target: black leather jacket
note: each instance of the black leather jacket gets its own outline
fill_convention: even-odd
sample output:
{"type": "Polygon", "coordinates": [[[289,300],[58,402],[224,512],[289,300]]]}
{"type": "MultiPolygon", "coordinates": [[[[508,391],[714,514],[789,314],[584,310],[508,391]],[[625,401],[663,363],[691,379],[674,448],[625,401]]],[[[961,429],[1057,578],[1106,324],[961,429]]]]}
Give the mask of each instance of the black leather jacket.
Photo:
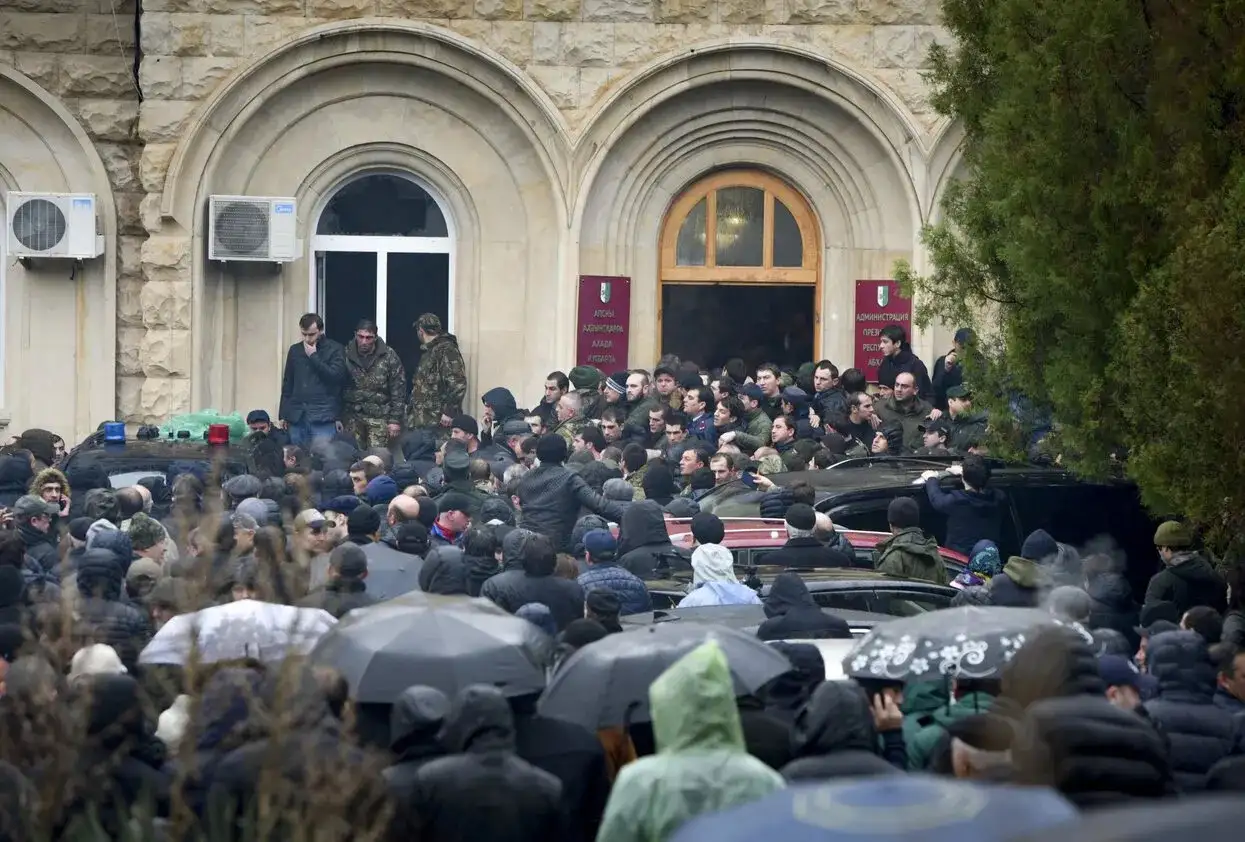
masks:
{"type": "Polygon", "coordinates": [[[548,537],[558,552],[569,552],[571,545],[571,533],[583,507],[614,522],[620,522],[626,507],[618,502],[608,500],[591,489],[580,476],[561,465],[542,465],[526,473],[518,488],[520,503],[520,526],[548,537]]]}

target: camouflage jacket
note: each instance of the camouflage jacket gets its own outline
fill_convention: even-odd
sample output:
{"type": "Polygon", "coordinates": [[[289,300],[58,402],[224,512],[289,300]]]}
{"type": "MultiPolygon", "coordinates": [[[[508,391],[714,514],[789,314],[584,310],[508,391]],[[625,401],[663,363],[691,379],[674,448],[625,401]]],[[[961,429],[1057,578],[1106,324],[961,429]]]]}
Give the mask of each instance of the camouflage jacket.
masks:
{"type": "Polygon", "coordinates": [[[599,413],[605,408],[605,403],[601,397],[600,392],[596,389],[576,390],[581,399],[581,414],[584,419],[593,419],[599,417],[599,413]]]}
{"type": "Polygon", "coordinates": [[[577,414],[559,423],[549,432],[558,434],[566,440],[568,447],[568,452],[573,445],[574,437],[580,433],[589,422],[580,414],[577,414]]]}
{"type": "Polygon", "coordinates": [[[363,419],[371,419],[388,423],[401,423],[404,418],[406,391],[406,375],[402,362],[395,351],[378,338],[373,352],[367,356],[360,355],[356,340],[352,340],[346,347],[345,358],[351,381],[344,394],[344,409],[347,416],[363,419]]]}
{"type": "Polygon", "coordinates": [[[415,374],[413,378],[408,417],[408,426],[412,428],[425,428],[438,426],[442,413],[451,417],[461,412],[467,386],[465,365],[455,337],[449,334],[444,334],[433,339],[424,349],[415,374]]]}

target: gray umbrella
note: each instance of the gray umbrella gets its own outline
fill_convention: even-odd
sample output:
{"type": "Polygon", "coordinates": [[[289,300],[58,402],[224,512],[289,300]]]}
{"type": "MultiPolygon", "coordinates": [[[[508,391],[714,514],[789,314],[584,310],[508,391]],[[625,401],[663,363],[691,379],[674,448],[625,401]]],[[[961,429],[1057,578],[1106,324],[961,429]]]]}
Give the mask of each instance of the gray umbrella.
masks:
{"type": "Polygon", "coordinates": [[[366,609],[354,610],[322,638],[310,656],[312,663],[331,666],[345,677],[357,702],[392,704],[403,690],[414,684],[430,685],[451,696],[464,687],[477,683],[499,687],[508,697],[540,692],[545,682],[545,669],[553,649],[550,638],[529,622],[505,612],[487,600],[437,596],[412,593],[366,609]]]}
{"type": "Polygon", "coordinates": [[[1079,625],[1061,621],[1046,611],[1030,608],[964,606],[898,618],[875,627],[843,660],[844,674],[853,678],[905,681],[942,680],[947,677],[982,679],[996,678],[1033,633],[1045,626],[1069,626],[1092,642],[1092,637],[1079,625]]]}
{"type": "Polygon", "coordinates": [[[425,561],[419,556],[401,552],[380,541],[363,547],[368,563],[368,573],[365,582],[367,593],[381,600],[387,600],[419,589],[418,577],[425,561]]]}
{"type": "Polygon", "coordinates": [[[703,624],[660,623],[643,629],[610,635],[580,649],[559,668],[539,701],[538,711],[541,715],[575,722],[594,732],[601,728],[646,721],[650,718],[648,693],[650,685],[674,662],[707,640],[716,640],[727,657],[738,696],[752,694],[773,679],[791,669],[791,664],[783,654],[750,635],[726,627],[703,624]]]}

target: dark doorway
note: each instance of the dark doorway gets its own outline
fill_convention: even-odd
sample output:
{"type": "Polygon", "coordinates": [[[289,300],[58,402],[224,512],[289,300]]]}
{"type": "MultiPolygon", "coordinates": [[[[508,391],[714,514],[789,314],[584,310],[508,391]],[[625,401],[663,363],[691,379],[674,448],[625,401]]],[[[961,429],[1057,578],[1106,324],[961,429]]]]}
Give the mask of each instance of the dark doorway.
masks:
{"type": "Polygon", "coordinates": [[[383,338],[398,353],[406,370],[408,382],[416,370],[421,353],[420,345],[414,324],[421,314],[428,312],[438,315],[443,325],[449,325],[449,255],[437,253],[390,253],[387,258],[386,333],[383,338]]]}
{"type": "Polygon", "coordinates": [[[661,350],[663,354],[672,353],[708,369],[720,367],[732,357],[741,357],[751,371],[766,361],[793,368],[814,358],[815,285],[667,284],[662,286],[662,325],[661,350]]]}
{"type": "Polygon", "coordinates": [[[365,252],[322,252],[317,257],[323,260],[323,299],[322,314],[325,324],[325,332],[328,337],[345,345],[352,340],[357,323],[363,318],[376,320],[377,254],[365,252]]]}

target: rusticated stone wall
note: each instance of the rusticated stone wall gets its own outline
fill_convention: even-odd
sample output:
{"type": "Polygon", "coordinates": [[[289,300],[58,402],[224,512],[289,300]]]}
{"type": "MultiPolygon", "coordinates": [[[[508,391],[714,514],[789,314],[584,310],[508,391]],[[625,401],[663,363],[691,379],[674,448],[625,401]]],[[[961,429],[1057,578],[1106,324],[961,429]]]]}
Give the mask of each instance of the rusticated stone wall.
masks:
{"type": "Polygon", "coordinates": [[[393,17],[430,22],[487,45],[524,70],[549,96],[576,131],[610,89],[638,67],[662,55],[734,36],[769,37],[842,59],[891,89],[927,127],[933,124],[921,71],[929,45],[946,35],[939,25],[939,0],[144,0],[141,24],[141,65],[136,87],[131,72],[134,48],[134,0],[0,0],[0,61],[11,64],[67,103],[94,139],[110,173],[120,215],[118,294],[118,410],[127,420],[151,420],[191,408],[191,257],[186,232],[163,231],[158,207],[169,163],[193,113],[227,76],[297,32],[325,22],[366,17],[393,17]]]}

